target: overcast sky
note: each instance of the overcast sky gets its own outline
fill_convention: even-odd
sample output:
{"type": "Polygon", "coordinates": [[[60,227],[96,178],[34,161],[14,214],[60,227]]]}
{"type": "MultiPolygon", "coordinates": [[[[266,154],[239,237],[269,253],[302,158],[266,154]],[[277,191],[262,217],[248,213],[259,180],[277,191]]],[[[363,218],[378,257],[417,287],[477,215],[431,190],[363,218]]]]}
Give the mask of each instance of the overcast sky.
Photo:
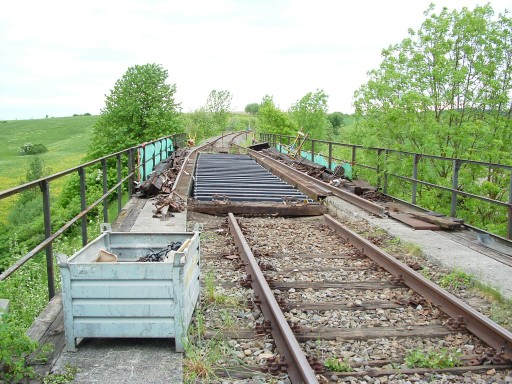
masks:
{"type": "MultiPolygon", "coordinates": [[[[431,0],[332,0],[327,1],[279,0],[112,0],[63,1],[19,0],[2,2],[0,6],[0,120],[68,116],[85,113],[99,114],[104,105],[105,97],[130,66],[149,63],[161,64],[169,73],[169,82],[177,85],[176,98],[186,113],[203,106],[211,90],[229,90],[233,96],[232,109],[238,111],[243,110],[247,104],[260,101],[265,94],[273,95],[277,104],[285,110],[307,93],[322,89],[329,95],[329,110],[351,113],[353,92],[367,80],[366,72],[379,66],[381,50],[406,38],[408,28],[419,29],[431,0]]],[[[476,4],[485,5],[486,1],[460,0],[434,1],[438,12],[443,6],[459,9],[466,6],[472,10],[476,4]]],[[[491,0],[490,4],[498,14],[511,7],[511,0],[491,0]]]]}

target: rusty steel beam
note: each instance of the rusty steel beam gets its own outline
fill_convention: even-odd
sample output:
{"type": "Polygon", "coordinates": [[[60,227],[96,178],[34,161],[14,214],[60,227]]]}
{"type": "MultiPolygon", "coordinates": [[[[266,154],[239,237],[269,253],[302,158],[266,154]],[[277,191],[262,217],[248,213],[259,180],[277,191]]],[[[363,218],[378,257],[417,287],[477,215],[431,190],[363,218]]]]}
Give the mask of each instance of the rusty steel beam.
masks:
{"type": "Polygon", "coordinates": [[[230,212],[228,215],[228,223],[230,231],[234,238],[238,251],[246,264],[246,271],[251,277],[253,290],[261,302],[261,309],[266,320],[270,320],[272,335],[280,354],[284,357],[287,364],[287,372],[292,383],[318,383],[316,376],[290,327],[262,273],[254,256],[248,244],[243,235],[234,215],[230,212]]]}
{"type": "Polygon", "coordinates": [[[314,204],[298,205],[278,203],[262,203],[240,202],[216,202],[194,201],[190,201],[188,205],[188,210],[203,213],[214,215],[224,215],[231,213],[241,215],[267,216],[271,215],[282,216],[319,216],[329,212],[326,206],[316,203],[314,204]]]}
{"type": "Polygon", "coordinates": [[[456,297],[435,284],[364,238],[348,229],[329,215],[325,215],[324,218],[327,225],[338,233],[338,235],[346,240],[394,276],[403,280],[403,283],[436,305],[457,323],[496,350],[498,354],[502,353],[505,359],[512,360],[512,333],[494,322],[456,297]]]}
{"type": "Polygon", "coordinates": [[[248,154],[257,162],[267,167],[272,167],[272,172],[278,172],[279,176],[283,175],[295,181],[296,187],[305,193],[309,192],[321,198],[331,194],[349,202],[371,213],[380,217],[385,217],[387,216],[385,207],[374,203],[344,190],[323,182],[312,177],[286,165],[260,152],[248,150],[248,154]],[[317,192],[319,188],[325,192],[322,194],[314,191],[316,187],[317,192]]]}

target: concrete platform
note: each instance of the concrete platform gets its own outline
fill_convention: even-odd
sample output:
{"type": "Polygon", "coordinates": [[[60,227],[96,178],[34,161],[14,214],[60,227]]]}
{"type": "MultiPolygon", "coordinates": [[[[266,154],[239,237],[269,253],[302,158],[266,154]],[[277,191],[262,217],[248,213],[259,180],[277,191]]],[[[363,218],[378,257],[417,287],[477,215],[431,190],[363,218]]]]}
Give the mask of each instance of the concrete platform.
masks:
{"type": "Polygon", "coordinates": [[[150,383],[155,384],[182,383],[183,379],[182,364],[182,353],[174,353],[174,343],[168,339],[84,339],[79,346],[77,352],[63,352],[54,367],[54,371],[61,372],[65,371],[66,365],[80,369],[75,375],[73,383],[96,384],[121,384],[125,383],[136,384],[143,384],[150,383]]]}

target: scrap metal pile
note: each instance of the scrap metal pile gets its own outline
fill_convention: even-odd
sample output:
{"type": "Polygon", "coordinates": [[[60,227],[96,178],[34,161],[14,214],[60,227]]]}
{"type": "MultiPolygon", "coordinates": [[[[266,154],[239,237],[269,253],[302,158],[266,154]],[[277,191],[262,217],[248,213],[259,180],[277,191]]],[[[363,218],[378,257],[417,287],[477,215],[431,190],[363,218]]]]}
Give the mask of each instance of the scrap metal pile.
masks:
{"type": "Polygon", "coordinates": [[[155,197],[156,199],[155,204],[154,217],[160,217],[167,214],[167,212],[180,212],[184,210],[185,198],[177,194],[173,189],[174,184],[185,160],[190,150],[183,148],[178,148],[172,155],[155,166],[154,171],[148,176],[146,180],[139,185],[137,189],[137,196],[146,198],[155,197]]]}
{"type": "Polygon", "coordinates": [[[167,247],[157,251],[153,251],[135,261],[139,262],[163,262],[167,261],[172,251],[178,251],[182,246],[182,242],[176,241],[178,242],[171,242],[167,247]]]}
{"type": "Polygon", "coordinates": [[[283,153],[279,152],[276,148],[270,147],[265,148],[265,146],[259,144],[257,150],[272,158],[276,159],[297,170],[310,176],[323,181],[336,187],[342,187],[358,195],[366,194],[367,192],[376,193],[376,188],[370,185],[365,180],[350,180],[345,174],[344,168],[341,166],[336,167],[333,172],[326,167],[311,161],[303,157],[299,156],[293,158],[283,153]]]}

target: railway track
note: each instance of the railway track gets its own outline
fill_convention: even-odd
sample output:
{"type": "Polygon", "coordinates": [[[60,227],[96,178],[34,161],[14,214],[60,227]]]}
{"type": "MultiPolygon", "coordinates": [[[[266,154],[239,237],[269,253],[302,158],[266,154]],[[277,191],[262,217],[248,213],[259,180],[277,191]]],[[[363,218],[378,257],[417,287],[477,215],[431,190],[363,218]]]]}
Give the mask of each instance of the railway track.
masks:
{"type": "Polygon", "coordinates": [[[200,352],[186,354],[200,356],[199,361],[188,358],[184,371],[189,378],[215,382],[289,382],[293,383],[364,382],[371,383],[394,382],[483,382],[494,375],[508,376],[511,368],[512,334],[380,249],[338,223],[331,216],[301,218],[259,217],[214,217],[192,212],[191,222],[203,222],[202,243],[202,303],[196,314],[196,327],[191,336],[192,343],[200,352]],[[203,376],[197,373],[197,365],[203,365],[203,376]]]}
{"type": "MultiPolygon", "coordinates": [[[[210,340],[220,338],[235,348],[234,353],[240,361],[228,363],[221,373],[238,379],[261,375],[258,370],[267,371],[265,379],[288,376],[292,383],[309,382],[337,382],[349,378],[355,380],[406,378],[432,380],[438,377],[450,377],[449,382],[460,382],[470,374],[475,377],[492,369],[510,370],[511,335],[508,331],[492,325],[482,336],[501,345],[496,350],[468,331],[464,325],[456,323],[432,301],[423,297],[405,285],[403,280],[392,275],[327,226],[326,218],[237,218],[229,215],[229,231],[224,227],[210,227],[219,242],[228,241],[228,245],[206,245],[203,269],[207,275],[215,276],[215,289],[202,296],[211,300],[205,304],[208,328],[204,335],[210,340]],[[438,362],[434,368],[414,367],[415,355],[420,364],[443,357],[448,362],[438,362]],[[230,306],[215,305],[215,293],[220,297],[231,298],[230,306]],[[245,260],[248,252],[254,254],[254,261],[245,260]],[[453,367],[440,368],[451,360],[455,362],[453,367]],[[429,350],[432,357],[425,356],[429,350]]],[[[471,324],[464,317],[464,324],[471,324]]]]}

